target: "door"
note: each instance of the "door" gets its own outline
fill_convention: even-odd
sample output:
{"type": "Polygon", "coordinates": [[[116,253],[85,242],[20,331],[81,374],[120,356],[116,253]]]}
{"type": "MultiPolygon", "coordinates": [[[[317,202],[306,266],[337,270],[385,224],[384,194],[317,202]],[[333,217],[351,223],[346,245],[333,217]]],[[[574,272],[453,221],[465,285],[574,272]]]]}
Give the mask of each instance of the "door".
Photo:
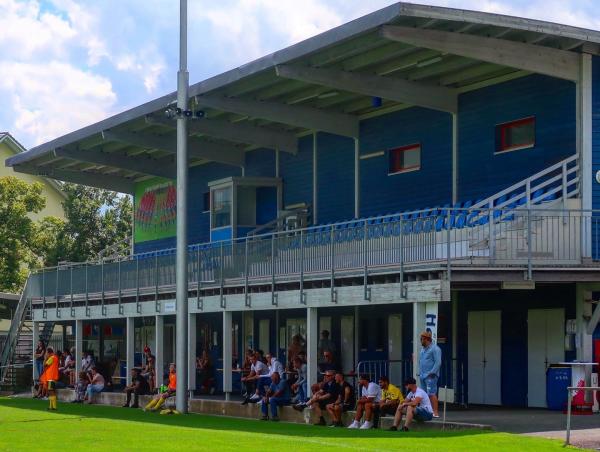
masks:
{"type": "Polygon", "coordinates": [[[346,373],[354,369],[354,316],[341,316],[341,336],[340,340],[341,348],[341,358],[342,370],[346,373]]]}
{"type": "Polygon", "coordinates": [[[546,407],[546,371],[549,365],[559,362],[564,361],[564,329],[565,318],[564,309],[533,309],[528,311],[528,407],[546,407]]]}
{"type": "Polygon", "coordinates": [[[496,405],[501,405],[501,311],[469,311],[468,316],[468,397],[469,403],[477,404],[496,405]]]}
{"type": "Polygon", "coordinates": [[[389,367],[388,376],[390,381],[396,384],[400,384],[404,381],[402,355],[402,315],[400,314],[389,315],[388,322],[388,351],[389,367]]]}

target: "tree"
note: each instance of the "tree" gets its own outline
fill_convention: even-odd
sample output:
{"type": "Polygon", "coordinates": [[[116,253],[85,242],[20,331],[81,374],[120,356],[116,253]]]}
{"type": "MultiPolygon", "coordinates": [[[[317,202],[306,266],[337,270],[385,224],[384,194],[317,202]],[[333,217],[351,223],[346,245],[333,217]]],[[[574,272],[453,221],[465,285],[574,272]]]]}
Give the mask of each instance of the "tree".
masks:
{"type": "Polygon", "coordinates": [[[61,223],[55,219],[45,219],[40,226],[46,230],[39,234],[40,242],[39,246],[45,265],[55,265],[60,261],[80,262],[95,259],[100,251],[126,240],[131,234],[132,214],[133,210],[130,196],[122,196],[115,192],[73,184],[67,183],[62,186],[68,198],[63,202],[66,221],[61,223]]]}
{"type": "Polygon", "coordinates": [[[30,214],[40,212],[45,206],[45,200],[42,194],[43,185],[38,182],[30,184],[12,176],[0,178],[0,291],[15,292],[20,290],[26,280],[28,269],[33,268],[37,262],[36,248],[37,244],[36,235],[38,231],[36,223],[30,218],[30,214]]]}

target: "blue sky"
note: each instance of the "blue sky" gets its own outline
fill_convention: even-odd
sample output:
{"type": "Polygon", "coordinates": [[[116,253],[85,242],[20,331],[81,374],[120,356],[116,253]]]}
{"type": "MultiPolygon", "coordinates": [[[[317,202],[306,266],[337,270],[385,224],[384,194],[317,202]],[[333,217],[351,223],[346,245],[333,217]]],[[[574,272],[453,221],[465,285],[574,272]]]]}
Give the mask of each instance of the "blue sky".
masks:
{"type": "MultiPolygon", "coordinates": [[[[174,90],[178,63],[178,0],[0,0],[0,131],[9,131],[27,147],[44,142],[174,90]]],[[[299,41],[395,2],[386,0],[189,0],[189,59],[191,84],[299,41]]],[[[541,19],[600,30],[600,16],[597,12],[597,0],[422,0],[418,3],[487,11],[541,19]]]]}

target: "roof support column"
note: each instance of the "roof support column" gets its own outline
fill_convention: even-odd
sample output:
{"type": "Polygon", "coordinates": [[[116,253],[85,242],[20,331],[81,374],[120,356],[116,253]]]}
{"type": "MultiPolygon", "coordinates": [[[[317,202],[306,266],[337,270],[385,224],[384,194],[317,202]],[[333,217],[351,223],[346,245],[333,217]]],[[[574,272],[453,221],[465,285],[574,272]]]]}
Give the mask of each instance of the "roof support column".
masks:
{"type": "Polygon", "coordinates": [[[196,348],[197,340],[197,314],[189,314],[188,327],[188,354],[189,358],[188,367],[188,388],[191,394],[196,388],[196,369],[195,360],[197,352],[196,348]]]}
{"type": "Polygon", "coordinates": [[[354,138],[354,164],[355,168],[354,189],[354,218],[360,218],[360,155],[359,146],[360,142],[358,138],[354,138]]]}
{"type": "Polygon", "coordinates": [[[126,364],[127,372],[125,378],[125,383],[127,386],[127,381],[132,369],[135,367],[135,317],[126,317],[126,364]]]}
{"type": "Polygon", "coordinates": [[[154,346],[155,360],[155,386],[158,388],[163,384],[164,380],[164,317],[159,315],[155,316],[155,342],[154,346]]]}
{"type": "Polygon", "coordinates": [[[317,133],[315,130],[312,135],[313,139],[312,154],[312,193],[313,191],[312,200],[312,222],[314,225],[318,224],[318,167],[317,158],[318,142],[317,133]]]}
{"type": "Polygon", "coordinates": [[[232,319],[233,311],[223,311],[223,338],[222,342],[223,364],[223,390],[226,400],[229,400],[232,390],[232,358],[233,354],[232,331],[232,319]]]}
{"type": "Polygon", "coordinates": [[[458,199],[458,113],[451,113],[452,119],[452,204],[457,203],[458,199]]]}
{"type": "Polygon", "coordinates": [[[307,327],[306,332],[307,336],[306,340],[307,348],[307,391],[311,397],[312,393],[312,386],[317,382],[318,366],[317,367],[318,359],[317,355],[318,351],[318,339],[319,335],[318,328],[318,319],[317,308],[313,307],[307,307],[307,327]]]}
{"type": "MultiPolygon", "coordinates": [[[[33,382],[38,381],[40,376],[38,370],[37,360],[35,354],[38,342],[40,338],[39,329],[39,322],[33,321],[32,324],[32,355],[33,367],[32,365],[33,371],[33,382]]],[[[77,364],[77,359],[76,362],[77,364]]]]}
{"type": "Polygon", "coordinates": [[[81,369],[81,363],[83,356],[83,320],[75,320],[75,357],[74,355],[75,362],[75,371],[77,378],[81,369]]]}
{"type": "MultiPolygon", "coordinates": [[[[577,127],[577,151],[580,157],[581,190],[582,204],[582,210],[587,211],[592,210],[592,180],[593,176],[592,163],[592,56],[584,53],[580,57],[580,76],[576,85],[577,127]]],[[[591,213],[584,214],[585,220],[581,220],[582,253],[582,257],[591,257],[591,213]]]]}
{"type": "MultiPolygon", "coordinates": [[[[188,135],[188,121],[185,113],[177,116],[177,215],[176,228],[177,234],[176,245],[176,357],[177,373],[176,408],[181,413],[188,413],[188,381],[187,377],[188,359],[187,341],[188,337],[188,289],[187,256],[188,251],[187,222],[188,161],[188,151],[187,147],[188,135]]],[[[188,105],[189,74],[187,70],[187,0],[180,0],[180,65],[177,78],[178,83],[177,100],[177,107],[183,111],[187,111],[188,105]]]]}

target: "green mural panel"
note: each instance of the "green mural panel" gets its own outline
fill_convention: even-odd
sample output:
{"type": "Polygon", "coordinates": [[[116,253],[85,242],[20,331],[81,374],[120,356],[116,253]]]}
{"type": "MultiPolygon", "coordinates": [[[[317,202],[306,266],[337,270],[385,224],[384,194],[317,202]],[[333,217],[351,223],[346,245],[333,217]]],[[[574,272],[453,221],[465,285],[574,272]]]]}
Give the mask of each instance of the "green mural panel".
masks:
{"type": "Polygon", "coordinates": [[[176,235],[176,188],[175,181],[161,178],[156,178],[136,184],[135,195],[135,232],[134,237],[136,243],[172,237],[176,235]]]}

